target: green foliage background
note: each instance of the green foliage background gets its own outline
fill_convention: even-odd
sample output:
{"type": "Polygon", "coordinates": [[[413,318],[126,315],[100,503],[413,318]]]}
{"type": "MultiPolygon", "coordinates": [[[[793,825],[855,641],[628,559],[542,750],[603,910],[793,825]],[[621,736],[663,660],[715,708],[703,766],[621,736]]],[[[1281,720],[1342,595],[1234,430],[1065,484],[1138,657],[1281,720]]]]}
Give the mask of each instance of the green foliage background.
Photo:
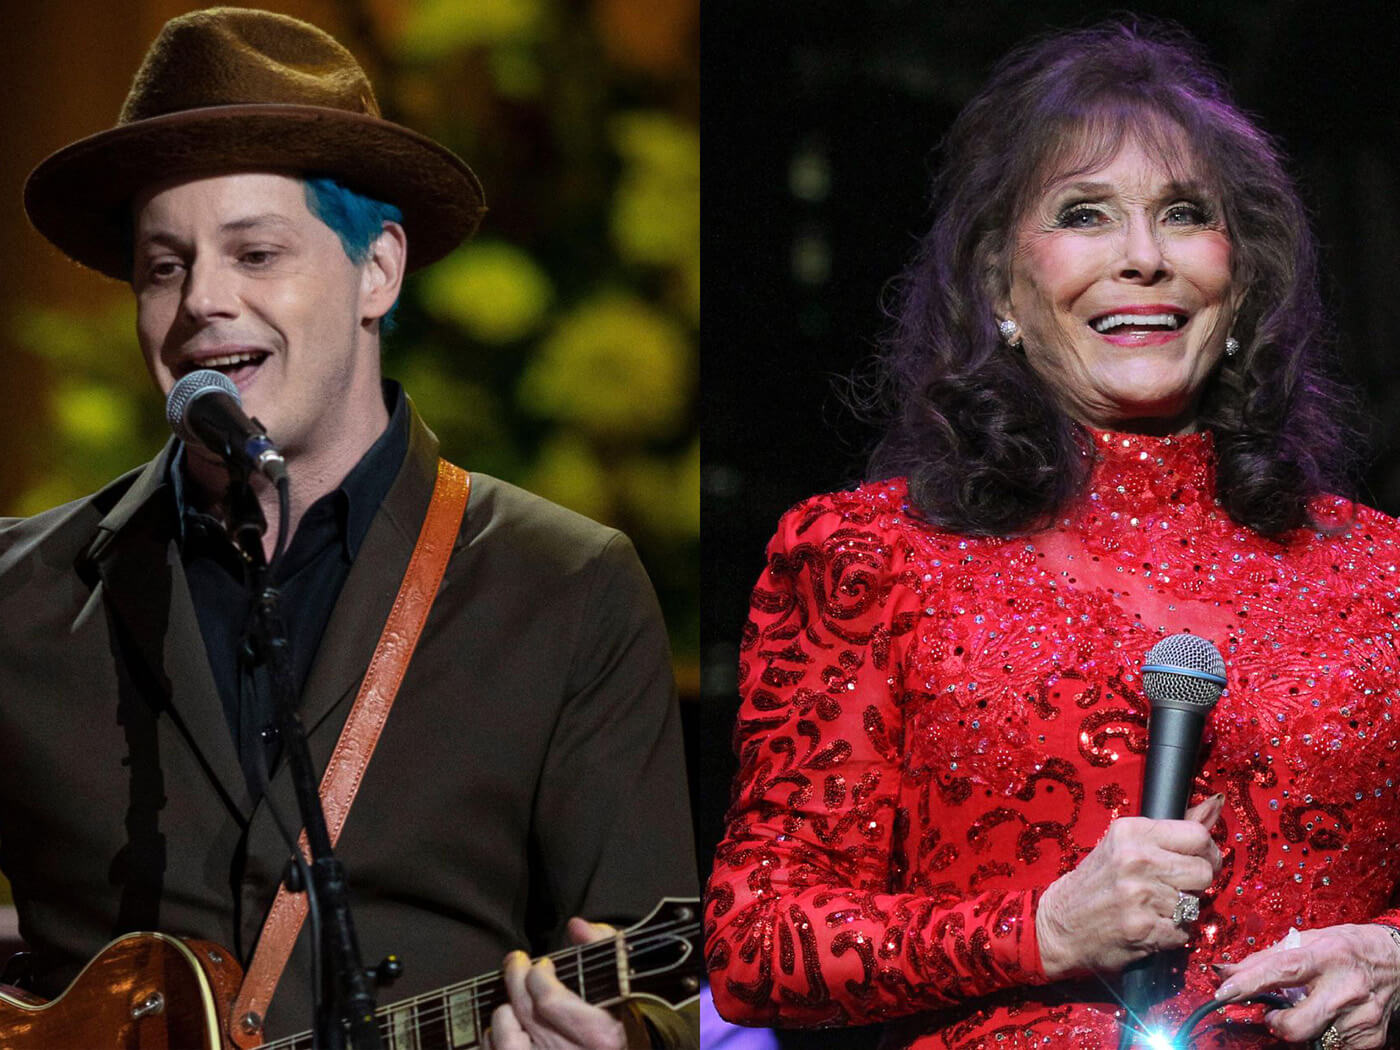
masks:
{"type": "MultiPolygon", "coordinates": [[[[396,329],[385,342],[385,373],[400,380],[443,443],[444,454],[467,468],[496,474],[629,533],[657,586],[670,625],[683,691],[694,677],[698,651],[699,448],[697,430],[699,283],[698,47],[689,2],[581,5],[560,0],[411,0],[390,19],[352,18],[359,34],[342,38],[368,68],[385,115],[434,137],[468,160],[483,180],[490,209],[478,238],[408,282],[396,329]],[[660,37],[631,20],[664,17],[675,32],[660,37]]],[[[27,309],[14,319],[16,342],[46,363],[48,418],[36,462],[49,467],[5,513],[26,515],[86,494],[151,456],[167,438],[161,399],[139,363],[130,290],[116,284],[82,311],[27,309]]]]}

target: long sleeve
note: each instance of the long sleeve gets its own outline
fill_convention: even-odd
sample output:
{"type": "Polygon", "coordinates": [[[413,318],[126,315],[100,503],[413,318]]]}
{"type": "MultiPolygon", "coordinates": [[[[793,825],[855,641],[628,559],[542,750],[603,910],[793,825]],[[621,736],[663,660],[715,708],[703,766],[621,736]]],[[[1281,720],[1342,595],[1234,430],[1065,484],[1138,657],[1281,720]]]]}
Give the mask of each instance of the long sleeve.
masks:
{"type": "Polygon", "coordinates": [[[1015,985],[1042,981],[1033,917],[1039,890],[994,890],[980,893],[904,892],[910,827],[927,836],[926,817],[913,818],[901,797],[903,709],[913,692],[905,683],[907,650],[925,613],[924,579],[910,565],[902,539],[884,533],[847,506],[844,513],[820,499],[790,510],[768,550],[768,565],[754,592],[739,663],[742,703],[735,739],[741,765],[725,838],[718,849],[707,902],[707,959],[717,1008],[732,1021],[794,1025],[835,1025],[871,1022],[938,1007],[1015,985]]]}
{"type": "Polygon", "coordinates": [[[534,806],[532,842],[559,913],[546,918],[540,931],[546,943],[559,941],[568,916],[577,913],[596,921],[624,922],[646,913],[663,896],[688,896],[696,891],[679,715],[665,631],[652,589],[630,543],[619,534],[606,546],[593,566],[569,675],[569,695],[554,730],[534,806]]]}
{"type": "MultiPolygon", "coordinates": [[[[555,913],[538,916],[545,928],[554,927],[545,939],[558,941],[569,915],[626,925],[665,897],[694,897],[696,884],[679,717],[665,630],[652,588],[629,541],[618,533],[601,552],[594,567],[570,676],[572,690],[556,727],[536,801],[532,840],[555,913]]],[[[629,1045],[687,1048],[698,1042],[698,1018],[694,1009],[676,1012],[657,1002],[638,1002],[629,1007],[629,1045]]]]}

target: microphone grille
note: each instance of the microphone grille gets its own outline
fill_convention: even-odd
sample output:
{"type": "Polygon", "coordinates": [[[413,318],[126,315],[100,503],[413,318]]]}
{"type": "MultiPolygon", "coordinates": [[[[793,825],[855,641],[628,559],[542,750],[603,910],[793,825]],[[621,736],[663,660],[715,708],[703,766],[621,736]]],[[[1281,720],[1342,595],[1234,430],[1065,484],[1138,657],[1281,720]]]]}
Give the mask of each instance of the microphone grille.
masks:
{"type": "Polygon", "coordinates": [[[1164,639],[1152,647],[1146,655],[1143,668],[1143,688],[1152,704],[1165,702],[1211,708],[1217,701],[1225,684],[1225,665],[1220,652],[1211,642],[1197,635],[1182,633],[1164,639]]]}
{"type": "Polygon", "coordinates": [[[186,427],[185,418],[190,404],[199,397],[212,392],[222,392],[233,398],[236,403],[241,404],[241,399],[236,385],[225,375],[212,369],[202,369],[190,373],[177,381],[168,396],[166,408],[167,422],[176,435],[187,442],[198,443],[198,438],[186,427]]]}

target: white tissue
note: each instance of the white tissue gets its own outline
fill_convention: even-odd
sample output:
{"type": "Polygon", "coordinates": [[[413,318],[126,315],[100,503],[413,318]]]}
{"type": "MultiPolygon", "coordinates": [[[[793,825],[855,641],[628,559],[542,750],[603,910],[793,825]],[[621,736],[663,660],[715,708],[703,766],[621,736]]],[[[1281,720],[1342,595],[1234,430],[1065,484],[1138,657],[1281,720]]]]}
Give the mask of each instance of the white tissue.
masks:
{"type": "MultiPolygon", "coordinates": [[[[1286,936],[1276,943],[1275,947],[1286,949],[1296,949],[1302,946],[1300,931],[1291,927],[1286,936]]],[[[1295,1004],[1305,996],[1307,989],[1303,985],[1280,989],[1278,994],[1289,1000],[1290,1004],[1295,1004]]]]}

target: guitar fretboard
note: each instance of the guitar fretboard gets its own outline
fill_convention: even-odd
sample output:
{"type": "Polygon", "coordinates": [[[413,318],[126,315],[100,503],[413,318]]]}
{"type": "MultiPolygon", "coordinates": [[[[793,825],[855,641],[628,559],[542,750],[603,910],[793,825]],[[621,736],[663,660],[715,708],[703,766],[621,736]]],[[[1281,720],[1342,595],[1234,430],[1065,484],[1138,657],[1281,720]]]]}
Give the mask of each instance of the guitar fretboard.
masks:
{"type": "MultiPolygon", "coordinates": [[[[657,978],[670,977],[681,991],[698,989],[699,961],[691,947],[698,937],[700,923],[695,911],[682,908],[678,914],[649,927],[640,926],[605,939],[550,954],[559,980],[586,1001],[599,1006],[609,1006],[632,995],[647,994],[657,978]]],[[[499,972],[478,977],[384,1007],[377,1012],[383,1050],[477,1050],[495,1010],[509,1001],[503,976],[499,972]]],[[[309,1032],[265,1044],[265,1050],[312,1050],[313,1035],[309,1032]]],[[[683,994],[660,996],[670,1001],[686,998],[683,994]]]]}

